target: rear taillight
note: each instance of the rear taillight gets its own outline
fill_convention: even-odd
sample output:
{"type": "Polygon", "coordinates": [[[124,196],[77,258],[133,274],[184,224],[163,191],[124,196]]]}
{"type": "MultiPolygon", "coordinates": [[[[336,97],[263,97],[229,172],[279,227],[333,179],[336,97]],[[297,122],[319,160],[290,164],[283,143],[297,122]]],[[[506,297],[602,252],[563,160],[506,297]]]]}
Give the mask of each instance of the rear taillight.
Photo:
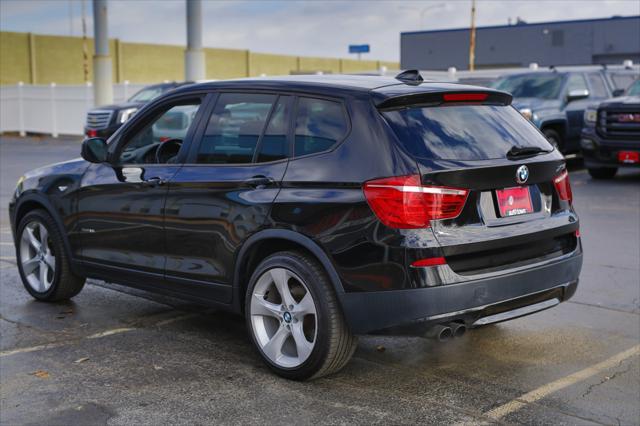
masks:
{"type": "Polygon", "coordinates": [[[430,220],[450,219],[458,216],[464,206],[469,190],[436,186],[423,186],[419,175],[405,176],[379,179],[366,182],[364,186],[364,193],[369,204],[373,211],[382,223],[391,228],[404,229],[430,227],[430,220]]]}
{"type": "Polygon", "coordinates": [[[92,129],[89,130],[88,129],[86,133],[87,137],[92,138],[97,136],[97,131],[92,129]]]}
{"type": "Polygon", "coordinates": [[[554,178],[553,182],[559,197],[561,200],[568,201],[570,204],[572,201],[572,192],[569,180],[568,172],[565,169],[561,174],[554,178]]]}

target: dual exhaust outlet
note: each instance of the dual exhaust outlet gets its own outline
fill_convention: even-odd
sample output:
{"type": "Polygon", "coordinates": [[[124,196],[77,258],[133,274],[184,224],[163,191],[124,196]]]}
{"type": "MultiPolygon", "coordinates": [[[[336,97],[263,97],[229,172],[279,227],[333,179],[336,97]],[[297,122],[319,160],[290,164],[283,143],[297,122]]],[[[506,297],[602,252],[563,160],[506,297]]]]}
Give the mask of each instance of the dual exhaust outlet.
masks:
{"type": "Polygon", "coordinates": [[[464,323],[453,322],[446,324],[439,324],[432,327],[424,334],[424,337],[436,340],[442,342],[450,340],[455,337],[460,337],[464,335],[466,331],[466,326],[464,323]]]}

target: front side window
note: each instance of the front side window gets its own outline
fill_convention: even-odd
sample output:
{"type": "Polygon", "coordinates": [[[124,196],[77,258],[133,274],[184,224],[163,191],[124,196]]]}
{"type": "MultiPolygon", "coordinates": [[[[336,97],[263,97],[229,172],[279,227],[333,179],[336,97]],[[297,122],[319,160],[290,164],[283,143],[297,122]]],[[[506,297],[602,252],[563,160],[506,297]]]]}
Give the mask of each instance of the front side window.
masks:
{"type": "Polygon", "coordinates": [[[265,125],[278,96],[269,94],[223,93],[219,97],[213,112],[209,120],[197,154],[197,163],[212,164],[241,164],[252,163],[257,146],[261,135],[265,129],[265,125]]]}
{"type": "Polygon", "coordinates": [[[578,90],[588,90],[584,77],[580,74],[571,74],[568,79],[567,88],[567,93],[578,90]]]}
{"type": "Polygon", "coordinates": [[[348,128],[347,119],[342,104],[338,102],[302,97],[298,99],[295,135],[295,156],[305,155],[325,151],[331,148],[345,136],[348,128]]]}
{"type": "Polygon", "coordinates": [[[587,75],[591,88],[590,94],[594,97],[599,98],[606,98],[608,95],[604,80],[600,74],[591,73],[587,75]]]}
{"type": "Polygon", "coordinates": [[[125,135],[120,151],[120,162],[128,164],[148,164],[169,162],[175,159],[202,103],[200,99],[194,99],[171,103],[157,113],[140,128],[129,135],[125,135]]]}

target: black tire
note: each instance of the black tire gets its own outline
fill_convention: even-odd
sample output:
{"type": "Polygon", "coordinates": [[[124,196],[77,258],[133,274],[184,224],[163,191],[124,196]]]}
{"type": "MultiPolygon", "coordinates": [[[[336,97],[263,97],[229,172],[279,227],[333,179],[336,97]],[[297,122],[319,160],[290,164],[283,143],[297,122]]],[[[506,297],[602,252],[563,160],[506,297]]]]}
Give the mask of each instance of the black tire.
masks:
{"type": "Polygon", "coordinates": [[[323,267],[314,259],[303,253],[291,251],[274,253],[262,261],[253,273],[248,286],[245,301],[245,315],[248,329],[255,347],[263,360],[272,371],[285,378],[295,380],[305,380],[318,378],[337,372],[345,366],[352,356],[357,346],[357,337],[350,332],[343,316],[332,285],[323,267]],[[314,347],[309,356],[302,364],[294,368],[284,368],[275,364],[263,352],[256,338],[251,319],[251,299],[258,280],[263,274],[274,268],[284,268],[301,278],[311,294],[316,308],[317,322],[317,328],[314,347]]]}
{"type": "Polygon", "coordinates": [[[546,138],[558,151],[562,152],[564,148],[563,142],[561,137],[559,133],[553,129],[549,128],[543,129],[543,133],[546,138]]]}
{"type": "Polygon", "coordinates": [[[72,298],[78,294],[82,289],[85,283],[86,279],[78,276],[72,272],[67,254],[64,248],[63,238],[61,232],[53,219],[46,211],[38,209],[30,212],[23,217],[18,226],[17,230],[16,253],[17,263],[22,282],[26,290],[37,300],[48,302],[55,302],[72,298]],[[45,226],[49,236],[49,248],[55,257],[55,269],[51,286],[46,291],[40,292],[33,288],[29,283],[24,273],[21,256],[20,241],[23,231],[26,226],[35,221],[45,226]]]}
{"type": "Polygon", "coordinates": [[[595,179],[612,179],[616,174],[618,169],[616,168],[589,168],[588,171],[591,177],[595,179]]]}

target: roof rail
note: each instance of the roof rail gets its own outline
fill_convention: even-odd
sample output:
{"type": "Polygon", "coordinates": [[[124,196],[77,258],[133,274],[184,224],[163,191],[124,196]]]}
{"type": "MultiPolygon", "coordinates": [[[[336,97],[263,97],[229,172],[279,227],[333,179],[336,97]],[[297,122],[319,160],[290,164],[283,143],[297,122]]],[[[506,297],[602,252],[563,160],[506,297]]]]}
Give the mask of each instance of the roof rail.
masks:
{"type": "Polygon", "coordinates": [[[402,72],[398,74],[395,78],[403,83],[410,85],[420,85],[424,80],[421,75],[419,71],[414,69],[415,70],[407,70],[402,72]]]}

